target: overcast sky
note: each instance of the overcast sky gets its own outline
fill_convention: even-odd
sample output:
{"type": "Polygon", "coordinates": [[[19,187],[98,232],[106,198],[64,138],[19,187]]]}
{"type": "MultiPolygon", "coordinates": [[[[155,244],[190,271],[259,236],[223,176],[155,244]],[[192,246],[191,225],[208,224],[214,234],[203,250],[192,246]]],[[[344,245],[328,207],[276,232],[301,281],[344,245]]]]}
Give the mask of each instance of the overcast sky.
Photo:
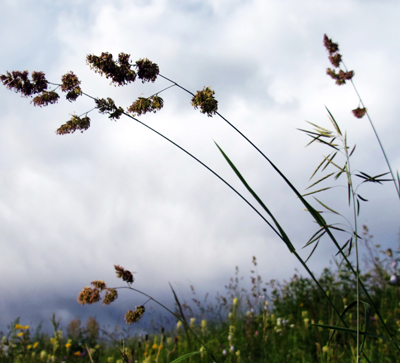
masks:
{"type": "MultiPolygon", "coordinates": [[[[169,291],[168,281],[184,296],[192,283],[200,293],[222,291],[238,265],[247,283],[253,255],[258,259],[258,271],[265,280],[290,278],[296,268],[305,273],[286,247],[257,215],[218,179],[175,147],[134,121],[123,117],[117,123],[94,111],[88,113],[93,125],[86,132],[58,137],[54,131],[74,113],[81,114],[94,108],[93,100],[82,97],[72,104],[62,98],[58,104],[37,109],[26,99],[0,86],[0,271],[1,275],[0,326],[20,316],[23,324],[48,319],[54,311],[66,322],[75,316],[110,315],[110,308],[77,305],[75,296],[94,279],[102,279],[112,286],[120,286],[112,265],[119,264],[136,272],[135,287],[162,299],[169,291]]],[[[395,1],[201,0],[58,1],[2,0],[0,7],[0,74],[14,70],[43,71],[51,82],[60,82],[61,75],[73,70],[82,82],[83,91],[95,97],[111,97],[125,109],[139,96],[147,97],[171,84],[160,78],[153,84],[136,83],[123,87],[113,87],[108,80],[91,71],[85,60],[87,54],[129,52],[133,61],[146,57],[159,65],[160,73],[194,92],[209,85],[219,102],[219,111],[260,147],[302,193],[309,184],[309,177],[328,150],[318,145],[305,147],[309,140],[297,128],[309,128],[308,121],[330,128],[325,106],[329,108],[343,130],[347,130],[349,145],[357,144],[351,167],[373,175],[386,172],[387,168],[367,119],[355,119],[350,111],[358,106],[358,99],[350,83],[339,87],[325,73],[330,65],[322,41],[324,33],[338,43],[346,66],[355,71],[354,81],[374,121],[394,170],[400,169],[398,103],[400,82],[399,3],[395,1]]],[[[218,117],[208,118],[190,105],[191,96],[176,87],[160,94],[166,106],[158,113],[138,118],[169,137],[205,162],[253,202],[250,196],[217,150],[214,140],[222,147],[278,219],[302,256],[306,258],[310,250],[300,250],[317,228],[294,195],[266,162],[218,117]]],[[[398,246],[399,206],[393,184],[358,189],[367,200],[359,216],[360,225],[367,224],[377,243],[394,248],[398,246]]],[[[311,269],[319,274],[336,252],[330,242],[323,239],[310,263],[311,269]]],[[[351,219],[346,197],[346,188],[338,187],[319,197],[351,219]]],[[[115,302],[120,318],[127,309],[143,303],[143,298],[125,293],[126,298],[115,302]]],[[[327,214],[327,221],[345,222],[327,214]]],[[[338,235],[343,244],[348,236],[338,235]]]]}

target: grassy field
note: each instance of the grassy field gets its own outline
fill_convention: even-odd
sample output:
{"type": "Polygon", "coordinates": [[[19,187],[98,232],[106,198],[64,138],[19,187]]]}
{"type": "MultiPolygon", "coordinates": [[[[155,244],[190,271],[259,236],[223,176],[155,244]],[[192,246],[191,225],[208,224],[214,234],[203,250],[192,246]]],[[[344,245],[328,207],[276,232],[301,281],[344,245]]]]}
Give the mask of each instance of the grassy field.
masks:
{"type": "MultiPolygon", "coordinates": [[[[250,278],[252,284],[249,290],[240,289],[238,270],[226,288],[225,294],[218,296],[214,304],[202,303],[202,299],[194,297],[190,303],[182,304],[183,311],[189,325],[218,362],[353,362],[355,357],[355,336],[338,331],[332,336],[332,331],[313,325],[318,324],[336,325],[337,318],[313,281],[296,274],[289,280],[282,283],[272,280],[266,283],[256,273],[257,259],[253,258],[255,268],[250,278]]],[[[121,351],[126,353],[125,358],[131,362],[170,362],[191,352],[198,352],[187,360],[194,362],[210,362],[214,361],[194,338],[191,333],[187,335],[181,322],[169,330],[159,328],[159,322],[155,321],[157,332],[149,335],[130,335],[117,328],[114,332],[106,333],[93,317],[82,323],[77,319],[71,321],[64,331],[60,329],[57,319],[53,316],[54,335],[50,336],[37,329],[22,325],[18,319],[10,326],[8,331],[2,333],[1,362],[94,362],[115,363],[124,361],[121,351]]],[[[400,257],[400,251],[381,251],[379,246],[374,246],[368,236],[368,230],[364,227],[364,241],[367,247],[366,272],[362,277],[369,289],[374,302],[384,316],[389,329],[396,340],[400,341],[400,285],[397,280],[397,261],[400,257]]],[[[318,280],[337,306],[344,310],[347,304],[355,299],[355,279],[345,266],[337,264],[334,269],[325,269],[318,280]]],[[[363,351],[372,362],[400,362],[400,356],[391,342],[382,337],[366,337],[363,351]]],[[[361,322],[363,331],[367,323],[369,332],[380,336],[384,333],[376,315],[371,313],[367,322],[364,314],[361,322]]],[[[355,313],[349,313],[345,318],[350,328],[356,326],[355,313]]]]}

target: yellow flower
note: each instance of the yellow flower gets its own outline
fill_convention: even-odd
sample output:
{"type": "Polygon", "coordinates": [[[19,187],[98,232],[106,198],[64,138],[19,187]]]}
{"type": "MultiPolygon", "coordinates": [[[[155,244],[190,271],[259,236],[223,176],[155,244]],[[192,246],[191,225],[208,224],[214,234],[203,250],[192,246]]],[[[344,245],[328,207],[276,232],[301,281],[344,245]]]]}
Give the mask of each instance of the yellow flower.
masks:
{"type": "Polygon", "coordinates": [[[32,345],[28,345],[27,348],[29,351],[32,347],[32,345]]]}
{"type": "Polygon", "coordinates": [[[38,346],[38,342],[35,342],[33,345],[33,349],[34,349],[38,346]]]}
{"type": "Polygon", "coordinates": [[[81,354],[78,350],[77,352],[73,353],[73,355],[78,356],[82,355],[81,354]]]}
{"type": "Polygon", "coordinates": [[[22,332],[21,332],[16,335],[20,337],[21,337],[25,334],[22,332]]]}
{"type": "Polygon", "coordinates": [[[25,330],[29,329],[29,325],[25,326],[19,325],[21,324],[16,324],[15,327],[15,329],[17,329],[25,330]]]}
{"type": "Polygon", "coordinates": [[[157,349],[158,345],[157,347],[157,344],[153,344],[152,349],[157,349]]]}
{"type": "Polygon", "coordinates": [[[15,329],[22,329],[23,328],[22,325],[18,324],[15,324],[15,329]]]}
{"type": "Polygon", "coordinates": [[[324,346],[322,349],[323,353],[328,353],[329,351],[329,347],[328,346],[324,346]]]}
{"type": "Polygon", "coordinates": [[[70,343],[69,343],[65,344],[66,349],[67,348],[69,348],[73,345],[70,343]]]}

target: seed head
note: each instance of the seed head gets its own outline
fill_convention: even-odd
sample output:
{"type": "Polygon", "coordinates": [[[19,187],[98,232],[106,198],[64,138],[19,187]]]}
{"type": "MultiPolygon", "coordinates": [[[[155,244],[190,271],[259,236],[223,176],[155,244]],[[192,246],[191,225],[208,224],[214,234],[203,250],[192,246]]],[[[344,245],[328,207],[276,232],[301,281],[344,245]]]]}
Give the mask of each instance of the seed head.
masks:
{"type": "Polygon", "coordinates": [[[97,287],[100,291],[104,291],[102,290],[106,289],[106,285],[104,281],[99,280],[95,280],[91,282],[91,286],[92,284],[96,289],[97,287]]]}
{"type": "Polygon", "coordinates": [[[353,110],[352,111],[353,115],[357,118],[361,118],[365,115],[367,110],[366,108],[361,108],[359,107],[353,110]]]}
{"type": "Polygon", "coordinates": [[[95,288],[85,287],[78,296],[78,303],[82,304],[82,305],[95,303],[99,301],[100,301],[100,296],[99,289],[95,288]]]}
{"type": "Polygon", "coordinates": [[[134,280],[131,272],[118,265],[114,265],[117,275],[118,278],[122,278],[124,282],[125,281],[131,284],[132,284],[134,280]]]}
{"type": "Polygon", "coordinates": [[[157,64],[150,61],[150,60],[146,58],[144,59],[139,59],[136,63],[136,65],[138,69],[138,76],[142,81],[142,83],[149,82],[154,82],[156,79],[159,73],[159,68],[157,64]]]}
{"type": "Polygon", "coordinates": [[[76,115],[72,115],[72,117],[68,122],[64,124],[59,128],[57,129],[56,133],[59,135],[63,135],[73,133],[78,130],[82,132],[86,130],[90,127],[90,118],[87,116],[81,118],[76,115]]]}
{"type": "Polygon", "coordinates": [[[43,91],[43,93],[41,95],[34,97],[32,101],[35,107],[36,106],[40,106],[40,107],[49,105],[50,104],[54,104],[58,102],[59,96],[55,91],[49,91],[51,92],[43,91]]]}
{"type": "Polygon", "coordinates": [[[331,55],[339,51],[339,48],[337,43],[332,42],[332,40],[328,38],[326,34],[324,34],[324,36],[323,43],[325,47],[331,55]]]}
{"type": "Polygon", "coordinates": [[[157,95],[151,96],[153,97],[147,98],[140,97],[126,110],[130,113],[132,113],[136,115],[140,115],[145,114],[148,112],[154,112],[154,113],[159,110],[163,107],[163,99],[157,95]]]}
{"type": "Polygon", "coordinates": [[[193,105],[196,110],[199,106],[201,110],[201,113],[205,114],[209,117],[213,117],[211,116],[216,113],[218,108],[218,102],[215,98],[214,96],[215,92],[213,91],[208,87],[203,87],[203,91],[197,91],[196,95],[193,97],[191,103],[193,105]]]}
{"type": "Polygon", "coordinates": [[[118,298],[118,295],[117,290],[116,290],[112,288],[108,288],[104,297],[103,304],[104,305],[108,305],[110,304],[118,298]]]}
{"type": "Polygon", "coordinates": [[[126,313],[125,318],[127,324],[131,324],[136,322],[139,321],[143,314],[144,314],[145,310],[144,306],[137,306],[135,311],[132,311],[130,310],[126,313]]]}

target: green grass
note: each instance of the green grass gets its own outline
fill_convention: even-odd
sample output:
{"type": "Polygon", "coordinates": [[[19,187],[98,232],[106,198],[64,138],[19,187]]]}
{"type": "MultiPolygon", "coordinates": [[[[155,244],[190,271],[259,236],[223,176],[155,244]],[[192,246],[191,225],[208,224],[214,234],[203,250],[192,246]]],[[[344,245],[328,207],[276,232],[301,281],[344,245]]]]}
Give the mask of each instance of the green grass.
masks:
{"type": "MultiPolygon", "coordinates": [[[[314,324],[336,325],[337,318],[331,307],[325,300],[313,280],[296,274],[288,281],[281,283],[274,280],[266,282],[254,270],[250,276],[251,285],[247,291],[239,288],[239,269],[226,287],[225,293],[218,296],[213,304],[205,302],[194,294],[193,302],[181,306],[189,325],[218,362],[353,362],[356,356],[355,343],[348,334],[338,331],[332,336],[332,332],[314,324]]],[[[153,319],[154,326],[148,331],[160,331],[146,336],[111,333],[105,334],[96,320],[90,317],[84,326],[78,319],[71,321],[63,332],[53,315],[54,336],[49,336],[41,332],[40,328],[34,331],[19,324],[18,318],[7,331],[2,333],[2,350],[0,361],[6,363],[63,362],[91,362],[86,347],[90,349],[92,361],[98,363],[123,362],[121,351],[125,352],[127,359],[132,362],[170,362],[191,352],[198,352],[190,358],[190,362],[214,362],[193,338],[189,341],[181,323],[169,330],[155,328],[163,323],[153,319]]],[[[400,285],[389,280],[397,271],[393,264],[400,256],[400,251],[379,251],[379,246],[372,246],[365,227],[364,240],[368,245],[369,256],[362,279],[369,288],[372,299],[386,319],[386,323],[395,340],[400,341],[400,285]]],[[[324,270],[318,280],[333,302],[343,310],[349,302],[355,299],[355,278],[344,266],[337,263],[333,268],[324,270]]],[[[400,362],[400,358],[390,341],[385,338],[366,337],[364,344],[364,352],[372,362],[400,362]]],[[[368,331],[379,336],[384,334],[383,328],[376,316],[370,314],[368,331]]],[[[355,310],[345,316],[348,327],[355,329],[356,324],[355,310]]],[[[362,332],[367,323],[361,314],[362,332]]],[[[255,257],[252,262],[257,265],[255,257]]]]}

